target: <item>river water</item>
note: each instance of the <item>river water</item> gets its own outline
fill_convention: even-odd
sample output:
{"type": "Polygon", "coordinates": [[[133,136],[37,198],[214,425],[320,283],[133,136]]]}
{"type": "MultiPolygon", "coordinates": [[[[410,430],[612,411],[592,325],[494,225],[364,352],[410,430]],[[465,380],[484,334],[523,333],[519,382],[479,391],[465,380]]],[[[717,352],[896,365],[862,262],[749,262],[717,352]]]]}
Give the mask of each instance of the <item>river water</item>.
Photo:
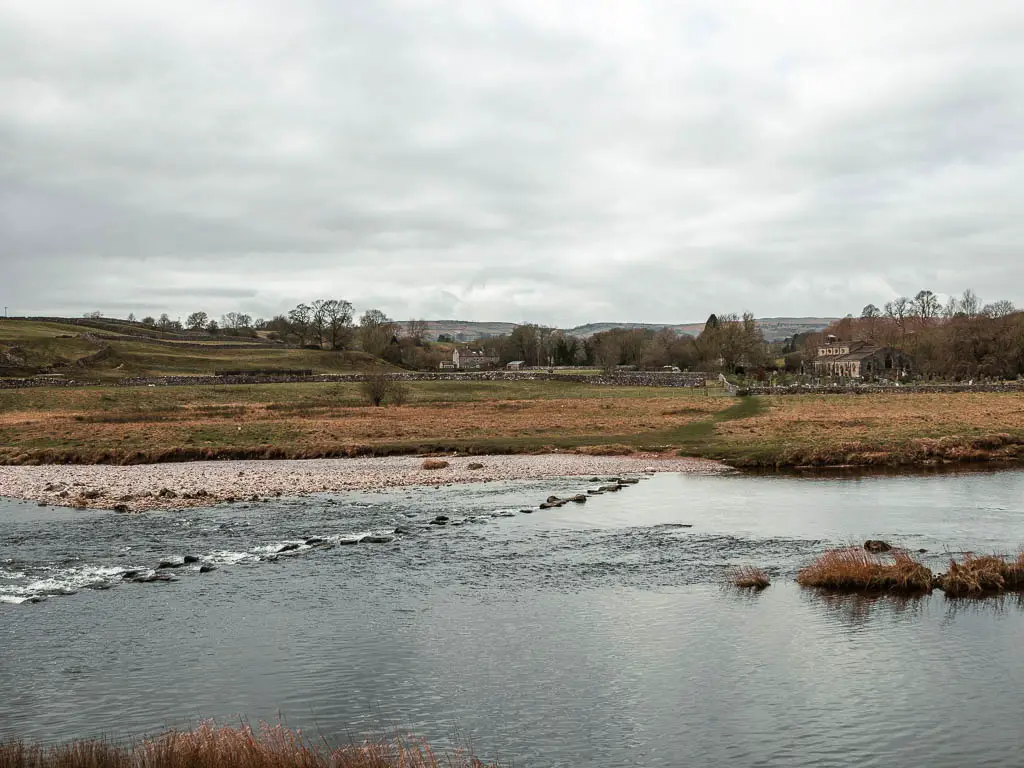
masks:
{"type": "Polygon", "coordinates": [[[589,478],[346,494],[137,516],[54,509],[0,499],[0,738],[14,736],[50,742],[84,736],[127,737],[207,719],[286,721],[336,743],[395,729],[445,744],[469,742],[478,754],[520,766],[993,766],[1024,765],[1024,611],[1016,600],[952,601],[941,595],[906,601],[830,597],[794,586],[795,571],[824,548],[878,537],[917,550],[931,567],[943,569],[950,552],[1015,551],[1024,540],[1024,472],[838,478],[660,475],[580,504],[525,514],[546,497],[595,488],[589,478]],[[773,587],[756,596],[721,588],[730,567],[757,564],[773,573],[773,587]],[[188,554],[199,561],[171,570],[175,582],[125,583],[125,570],[145,575],[162,561],[179,562],[188,554]],[[451,518],[445,527],[429,524],[439,514],[451,518]]]}

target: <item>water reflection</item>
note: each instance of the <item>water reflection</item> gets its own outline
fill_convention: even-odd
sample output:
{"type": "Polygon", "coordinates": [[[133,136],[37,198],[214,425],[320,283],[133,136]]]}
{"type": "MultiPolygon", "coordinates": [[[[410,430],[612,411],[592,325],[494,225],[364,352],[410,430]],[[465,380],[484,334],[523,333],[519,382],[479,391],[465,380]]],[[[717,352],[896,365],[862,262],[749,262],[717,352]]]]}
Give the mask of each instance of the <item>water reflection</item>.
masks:
{"type": "Polygon", "coordinates": [[[908,596],[884,594],[867,594],[861,593],[845,594],[823,590],[806,588],[800,590],[802,601],[820,611],[827,617],[840,621],[855,630],[866,626],[871,620],[880,616],[904,620],[920,616],[925,606],[933,597],[926,595],[908,596]]]}

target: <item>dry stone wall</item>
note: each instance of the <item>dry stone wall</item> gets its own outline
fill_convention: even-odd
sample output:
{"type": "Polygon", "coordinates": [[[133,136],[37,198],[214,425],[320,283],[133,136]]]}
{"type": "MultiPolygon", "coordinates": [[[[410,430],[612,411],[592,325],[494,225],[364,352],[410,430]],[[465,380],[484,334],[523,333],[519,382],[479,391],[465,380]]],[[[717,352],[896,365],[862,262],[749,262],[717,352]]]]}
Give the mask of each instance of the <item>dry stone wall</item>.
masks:
{"type": "MultiPolygon", "coordinates": [[[[668,387],[677,388],[704,387],[706,380],[705,374],[699,373],[636,372],[595,375],[580,375],[534,372],[485,371],[452,373],[416,372],[386,374],[391,378],[403,381],[563,381],[602,386],[668,387]]],[[[128,378],[113,382],[114,386],[129,387],[294,383],[305,382],[363,382],[368,374],[319,374],[315,375],[232,375],[148,377],[128,378]]],[[[0,389],[47,387],[103,386],[99,383],[52,377],[37,377],[25,379],[0,379],[0,389]]]]}

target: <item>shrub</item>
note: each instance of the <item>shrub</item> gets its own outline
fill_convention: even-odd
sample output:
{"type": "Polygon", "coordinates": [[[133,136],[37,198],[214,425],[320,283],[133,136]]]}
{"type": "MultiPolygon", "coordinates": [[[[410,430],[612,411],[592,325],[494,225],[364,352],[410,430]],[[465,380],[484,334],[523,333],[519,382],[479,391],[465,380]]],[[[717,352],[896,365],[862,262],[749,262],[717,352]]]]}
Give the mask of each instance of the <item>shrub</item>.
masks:
{"type": "Polygon", "coordinates": [[[767,588],[770,584],[770,578],[768,574],[765,570],[752,566],[742,566],[733,571],[730,577],[730,583],[735,587],[741,589],[750,589],[759,591],[767,588]]]}
{"type": "Polygon", "coordinates": [[[902,594],[928,592],[932,587],[932,572],[906,552],[898,551],[893,553],[891,562],[868,552],[859,547],[829,550],[812,563],[798,572],[796,581],[803,586],[843,591],[886,592],[902,594]]]}
{"type": "Polygon", "coordinates": [[[443,460],[431,459],[425,459],[422,465],[423,470],[437,470],[449,467],[449,462],[443,460]]]}
{"type": "Polygon", "coordinates": [[[406,402],[408,391],[405,385],[385,374],[369,374],[361,384],[361,391],[367,402],[374,406],[380,406],[386,402],[395,405],[401,405],[406,402]]]}

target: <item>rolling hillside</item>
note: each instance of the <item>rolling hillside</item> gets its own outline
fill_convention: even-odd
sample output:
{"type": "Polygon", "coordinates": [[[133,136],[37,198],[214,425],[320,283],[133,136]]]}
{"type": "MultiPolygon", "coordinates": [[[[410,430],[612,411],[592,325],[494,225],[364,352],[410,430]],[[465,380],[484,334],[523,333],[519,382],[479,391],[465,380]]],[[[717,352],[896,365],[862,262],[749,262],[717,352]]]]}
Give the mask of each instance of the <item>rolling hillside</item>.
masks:
{"type": "MultiPolygon", "coordinates": [[[[435,339],[440,335],[447,335],[458,341],[472,341],[487,337],[507,334],[517,326],[513,323],[495,322],[478,322],[449,320],[427,321],[428,338],[435,339]]],[[[780,340],[801,333],[819,331],[828,326],[835,318],[798,318],[781,317],[757,319],[767,341],[780,340]]],[[[679,333],[697,336],[703,328],[704,322],[677,324],[659,324],[598,322],[565,329],[568,334],[582,338],[615,328],[647,328],[655,330],[670,328],[679,333]]]]}
{"type": "Polygon", "coordinates": [[[56,319],[44,321],[0,318],[0,376],[19,377],[46,374],[79,380],[108,381],[140,376],[207,375],[223,370],[306,369],[319,373],[340,373],[391,367],[377,359],[361,353],[289,348],[263,340],[199,334],[190,337],[126,323],[56,319]]]}

